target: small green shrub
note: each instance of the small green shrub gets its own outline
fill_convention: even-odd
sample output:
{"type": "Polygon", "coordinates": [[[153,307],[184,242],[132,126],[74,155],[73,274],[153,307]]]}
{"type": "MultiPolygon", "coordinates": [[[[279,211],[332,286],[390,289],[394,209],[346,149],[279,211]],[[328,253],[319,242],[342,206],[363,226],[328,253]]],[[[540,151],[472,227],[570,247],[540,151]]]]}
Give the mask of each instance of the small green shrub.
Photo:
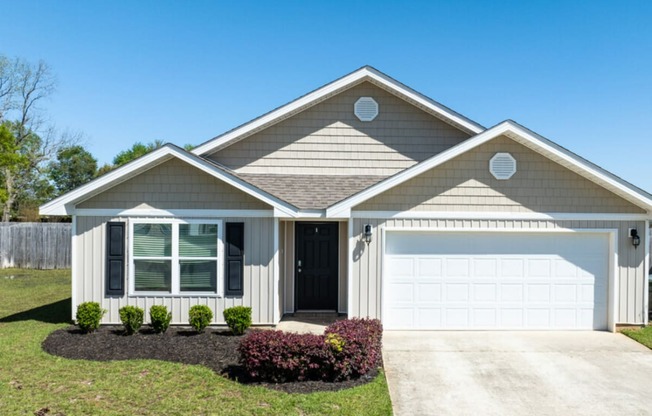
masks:
{"type": "Polygon", "coordinates": [[[251,307],[239,306],[233,306],[235,307],[228,308],[224,310],[223,315],[226,323],[234,335],[242,335],[246,329],[250,327],[252,323],[252,311],[251,307]]]}
{"type": "Polygon", "coordinates": [[[204,305],[196,305],[191,307],[189,311],[189,322],[192,327],[198,332],[203,332],[206,327],[210,324],[213,318],[213,314],[211,310],[208,306],[204,305]]]}
{"type": "Polygon", "coordinates": [[[168,329],[172,316],[171,312],[168,312],[167,307],[162,305],[154,305],[149,309],[151,325],[153,329],[156,333],[164,333],[168,329]]]}
{"type": "Polygon", "coordinates": [[[125,329],[126,335],[131,335],[139,330],[143,323],[144,312],[141,308],[134,306],[125,306],[119,309],[119,313],[121,321],[125,329]]]}
{"type": "Polygon", "coordinates": [[[99,326],[100,322],[107,310],[101,308],[99,303],[95,302],[84,302],[77,306],[76,319],[78,325],[82,331],[87,333],[95,331],[99,326]]]}

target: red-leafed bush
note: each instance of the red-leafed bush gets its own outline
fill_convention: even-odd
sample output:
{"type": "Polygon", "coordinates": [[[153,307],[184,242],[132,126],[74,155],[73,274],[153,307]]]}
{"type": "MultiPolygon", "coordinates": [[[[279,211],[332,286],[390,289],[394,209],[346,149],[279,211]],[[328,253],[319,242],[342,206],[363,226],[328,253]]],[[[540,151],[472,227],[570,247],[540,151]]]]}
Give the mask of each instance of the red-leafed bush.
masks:
{"type": "Polygon", "coordinates": [[[246,369],[249,375],[257,379],[266,380],[277,382],[328,379],[332,366],[332,357],[322,335],[288,333],[281,331],[257,331],[249,334],[241,342],[238,349],[241,363],[246,369]]]}
{"type": "Polygon", "coordinates": [[[333,352],[336,359],[334,363],[334,372],[337,376],[337,380],[356,378],[367,373],[378,366],[381,360],[382,348],[382,325],[378,319],[360,319],[354,318],[352,319],[338,321],[328,326],[325,331],[327,337],[335,335],[340,337],[344,341],[340,351],[333,352]]]}
{"type": "Polygon", "coordinates": [[[382,326],[378,320],[362,319],[352,319],[337,322],[328,327],[323,335],[286,333],[282,331],[262,331],[252,332],[243,339],[239,346],[240,361],[250,376],[256,379],[278,382],[312,380],[337,381],[359,377],[374,369],[380,363],[381,349],[382,326]]]}

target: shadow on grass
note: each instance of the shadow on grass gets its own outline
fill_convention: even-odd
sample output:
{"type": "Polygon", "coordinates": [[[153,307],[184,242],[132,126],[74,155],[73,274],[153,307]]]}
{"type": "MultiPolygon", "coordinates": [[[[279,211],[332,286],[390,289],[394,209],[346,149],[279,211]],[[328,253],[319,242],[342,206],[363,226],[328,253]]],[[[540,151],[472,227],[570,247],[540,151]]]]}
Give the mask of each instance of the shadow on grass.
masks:
{"type": "Polygon", "coordinates": [[[34,320],[46,323],[51,323],[55,324],[62,323],[71,323],[71,297],[60,301],[38,307],[1,318],[0,319],[0,323],[16,322],[21,321],[34,320]]]}

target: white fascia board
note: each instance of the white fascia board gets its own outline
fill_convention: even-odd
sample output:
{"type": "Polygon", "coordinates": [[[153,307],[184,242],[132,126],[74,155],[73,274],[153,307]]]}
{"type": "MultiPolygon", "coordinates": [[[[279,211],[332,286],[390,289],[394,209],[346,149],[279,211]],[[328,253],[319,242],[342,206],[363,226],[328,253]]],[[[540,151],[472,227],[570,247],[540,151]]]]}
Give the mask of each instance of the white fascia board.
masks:
{"type": "Polygon", "coordinates": [[[88,198],[100,192],[106,187],[114,186],[130,178],[130,174],[149,168],[166,161],[170,159],[171,151],[170,147],[164,146],[119,168],[104,175],[49,202],[39,207],[39,211],[40,215],[71,215],[74,204],[83,198],[88,198]]]}
{"type": "Polygon", "coordinates": [[[207,142],[195,148],[191,152],[196,155],[206,155],[231,143],[245,137],[252,132],[256,131],[262,127],[271,125],[284,119],[289,115],[299,110],[303,110],[319,103],[323,98],[328,97],[340,90],[348,88],[366,79],[372,80],[380,84],[386,89],[403,95],[456,124],[465,128],[472,133],[478,134],[484,130],[482,126],[409,88],[384,74],[370,67],[364,67],[299,98],[283,106],[207,142]]]}
{"type": "Polygon", "coordinates": [[[553,155],[576,167],[583,176],[609,190],[617,189],[629,196],[628,200],[652,213],[652,200],[622,180],[618,180],[603,169],[591,166],[570,152],[554,144],[548,140],[529,131],[509,119],[455,146],[393,176],[363,191],[328,208],[327,217],[336,217],[341,215],[345,210],[350,209],[363,202],[402,183],[442,164],[468,151],[504,134],[509,133],[513,136],[517,136],[519,140],[529,143],[533,149],[545,155],[553,155]]]}
{"type": "Polygon", "coordinates": [[[526,141],[544,153],[552,154],[569,164],[577,168],[584,173],[584,177],[597,183],[607,189],[612,191],[616,190],[620,191],[629,197],[629,201],[644,208],[649,211],[652,211],[652,199],[621,179],[616,177],[611,173],[580,158],[576,155],[553,142],[511,121],[506,121],[511,127],[512,133],[517,135],[521,139],[526,141]]]}
{"type": "Polygon", "coordinates": [[[650,214],[612,213],[562,213],[516,212],[494,212],[472,211],[465,212],[455,211],[353,211],[350,218],[377,219],[426,219],[459,220],[542,220],[562,221],[566,220],[591,221],[643,221],[652,218],[650,214]]]}
{"type": "Polygon", "coordinates": [[[176,148],[176,146],[166,145],[140,158],[66,194],[44,205],[39,208],[40,215],[72,215],[74,205],[130,178],[133,173],[146,170],[175,157],[236,188],[270,205],[281,212],[291,217],[296,215],[293,207],[261,191],[252,185],[226,173],[204,160],[194,155],[176,148]]]}
{"type": "Polygon", "coordinates": [[[259,218],[270,218],[274,217],[274,210],[239,210],[235,209],[231,210],[191,209],[93,209],[82,209],[74,209],[74,215],[82,217],[95,216],[120,217],[168,217],[179,218],[183,217],[188,218],[213,218],[236,217],[259,218]]]}

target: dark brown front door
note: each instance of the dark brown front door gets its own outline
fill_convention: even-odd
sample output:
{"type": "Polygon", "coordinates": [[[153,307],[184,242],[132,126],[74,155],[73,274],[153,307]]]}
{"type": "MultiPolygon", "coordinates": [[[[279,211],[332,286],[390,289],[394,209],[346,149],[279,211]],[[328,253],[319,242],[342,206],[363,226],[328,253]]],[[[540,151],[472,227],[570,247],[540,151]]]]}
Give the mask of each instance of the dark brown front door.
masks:
{"type": "Polygon", "coordinates": [[[296,268],[296,310],[337,310],[338,249],[338,223],[296,223],[296,234],[297,250],[296,257],[297,261],[296,268]]]}

